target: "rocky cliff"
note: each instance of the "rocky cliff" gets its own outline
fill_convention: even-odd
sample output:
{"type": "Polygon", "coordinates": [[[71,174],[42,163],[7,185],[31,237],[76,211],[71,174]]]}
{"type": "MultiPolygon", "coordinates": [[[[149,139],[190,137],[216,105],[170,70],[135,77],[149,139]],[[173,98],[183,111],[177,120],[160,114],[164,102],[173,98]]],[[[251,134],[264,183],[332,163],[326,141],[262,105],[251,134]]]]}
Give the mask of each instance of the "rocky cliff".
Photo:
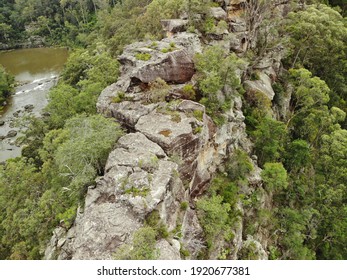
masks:
{"type": "MultiPolygon", "coordinates": [[[[252,146],[246,134],[241,97],[230,88],[225,87],[222,92],[230,96],[231,107],[225,114],[227,122],[218,127],[207,114],[203,105],[191,100],[187,94],[187,85],[196,85],[194,55],[201,52],[204,45],[198,35],[184,31],[187,22],[183,19],[163,22],[163,26],[170,36],[162,41],[134,43],[125,48],[124,52],[119,58],[121,65],[121,76],[118,81],[107,88],[100,95],[97,106],[100,113],[121,123],[128,133],[119,140],[109,156],[103,177],[98,178],[96,185],[89,187],[84,206],[80,208],[73,226],[67,230],[61,227],[56,229],[45,254],[45,259],[112,259],[116,250],[123,244],[130,244],[134,233],[145,224],[148,216],[155,211],[159,212],[160,221],[166,226],[169,236],[156,241],[160,259],[181,259],[183,250],[187,250],[186,258],[196,259],[204,246],[204,234],[195,209],[195,200],[206,191],[212,178],[217,171],[223,171],[223,164],[237,149],[241,149],[251,156],[252,146]]],[[[217,22],[221,20],[228,22],[228,28],[209,33],[208,44],[219,44],[231,52],[242,53],[247,49],[247,24],[242,16],[243,0],[220,1],[221,7],[211,9],[211,14],[217,22]]],[[[262,92],[270,101],[275,95],[271,85],[271,80],[279,70],[278,65],[280,57],[267,53],[254,67],[260,71],[257,79],[245,81],[247,93],[262,92]]],[[[240,251],[252,246],[256,252],[257,258],[266,259],[266,233],[248,236],[243,232],[244,220],[240,219],[233,228],[233,239],[231,243],[231,258],[237,259],[240,251]]],[[[247,178],[248,182],[240,192],[249,195],[257,188],[261,188],[260,170],[257,166],[255,157],[252,158],[253,171],[247,178]]],[[[220,257],[224,244],[222,239],[208,257],[214,259],[220,257]]],[[[264,194],[263,199],[263,207],[267,207],[268,199],[264,194]]],[[[238,211],[244,212],[241,200],[238,204],[238,211]]],[[[253,212],[243,213],[244,217],[251,216],[253,212]]],[[[240,71],[239,78],[244,74],[240,71]]]]}

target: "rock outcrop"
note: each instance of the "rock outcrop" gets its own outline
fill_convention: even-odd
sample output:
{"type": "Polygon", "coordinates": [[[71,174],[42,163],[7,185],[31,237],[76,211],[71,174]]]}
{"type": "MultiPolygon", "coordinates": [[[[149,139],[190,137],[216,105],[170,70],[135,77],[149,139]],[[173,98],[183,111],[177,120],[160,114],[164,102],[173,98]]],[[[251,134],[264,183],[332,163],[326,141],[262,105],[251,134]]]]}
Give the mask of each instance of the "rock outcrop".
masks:
{"type": "Polygon", "coordinates": [[[167,102],[148,103],[146,97],[149,85],[158,78],[170,84],[167,93],[180,90],[186,81],[190,81],[194,73],[193,54],[201,51],[200,41],[195,34],[181,33],[169,39],[150,43],[136,43],[127,47],[120,58],[122,75],[118,81],[104,90],[100,96],[97,106],[99,112],[108,117],[113,117],[131,132],[119,139],[116,147],[109,156],[105,169],[105,175],[97,180],[97,184],[88,189],[84,210],[79,213],[72,228],[63,234],[59,229],[60,236],[55,235],[46,251],[46,258],[58,257],[60,259],[110,259],[120,245],[131,242],[133,232],[141,227],[149,213],[155,210],[159,212],[160,218],[166,226],[168,231],[173,231],[181,224],[181,234],[178,241],[174,238],[169,242],[165,240],[159,241],[156,247],[160,249],[160,259],[179,259],[180,244],[188,251],[191,258],[196,258],[200,251],[204,249],[203,233],[194,208],[181,209],[180,204],[185,201],[193,206],[194,198],[203,193],[216,170],[234,148],[241,147],[250,150],[250,144],[246,137],[240,97],[234,96],[233,105],[226,115],[229,121],[221,127],[217,127],[206,113],[204,105],[188,100],[179,100],[167,102]],[[163,48],[172,48],[168,53],[163,48]]]}
{"type": "MultiPolygon", "coordinates": [[[[157,241],[156,247],[160,253],[159,259],[180,259],[183,251],[187,250],[190,259],[195,259],[206,248],[204,233],[199,221],[195,206],[196,199],[205,192],[215,173],[219,171],[224,172],[223,165],[226,159],[238,148],[251,155],[252,145],[246,134],[241,97],[230,88],[225,87],[221,93],[230,98],[230,109],[224,113],[226,123],[218,127],[206,113],[204,106],[196,102],[182,98],[182,92],[185,86],[195,84],[194,54],[202,52],[202,46],[198,35],[184,32],[187,20],[163,20],[162,25],[170,37],[160,41],[135,43],[126,47],[123,54],[119,58],[121,65],[121,76],[117,82],[104,89],[98,100],[97,107],[98,112],[121,123],[128,133],[120,139],[108,158],[104,176],[98,179],[96,185],[89,187],[84,208],[79,212],[74,225],[67,231],[57,228],[46,251],[46,258],[73,259],[110,259],[122,244],[131,244],[133,233],[144,225],[147,217],[154,211],[158,211],[160,219],[170,233],[168,238],[157,241]],[[153,98],[153,86],[156,82],[159,86],[153,98]]],[[[211,34],[209,45],[220,44],[228,51],[243,53],[248,48],[247,25],[243,16],[245,0],[218,0],[222,8],[212,8],[211,13],[217,23],[222,20],[228,22],[226,32],[211,34]]],[[[272,83],[279,71],[280,56],[268,53],[254,67],[259,73],[255,78],[244,83],[248,93],[262,92],[269,100],[273,100],[275,93],[272,87],[272,83]]],[[[236,259],[242,254],[255,253],[257,259],[267,259],[266,244],[266,235],[249,236],[244,240],[244,221],[240,219],[234,225],[232,229],[234,237],[228,244],[230,249],[229,258],[236,259]]],[[[246,196],[251,196],[256,188],[261,188],[261,170],[254,155],[252,159],[253,171],[247,179],[247,183],[240,187],[240,193],[246,196]]],[[[219,258],[226,240],[219,240],[215,250],[210,253],[210,258],[219,258]]],[[[235,210],[246,217],[252,215],[251,210],[247,214],[240,200],[235,210]]]]}

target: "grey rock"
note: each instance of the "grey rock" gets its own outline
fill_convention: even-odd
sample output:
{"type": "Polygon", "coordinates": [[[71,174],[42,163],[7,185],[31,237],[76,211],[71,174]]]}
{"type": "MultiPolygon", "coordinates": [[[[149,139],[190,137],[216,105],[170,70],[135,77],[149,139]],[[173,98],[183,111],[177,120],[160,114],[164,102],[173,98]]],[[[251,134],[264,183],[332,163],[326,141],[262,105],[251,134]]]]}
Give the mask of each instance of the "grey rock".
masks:
{"type": "Polygon", "coordinates": [[[258,72],[259,80],[251,81],[245,81],[244,83],[245,89],[251,92],[261,92],[267,96],[272,101],[275,95],[275,92],[274,92],[272,87],[271,80],[268,75],[264,74],[266,73],[258,72]]]}
{"type": "Polygon", "coordinates": [[[212,7],[211,9],[210,7],[210,12],[212,16],[213,17],[217,20],[226,20],[227,16],[227,14],[225,10],[220,7],[212,7]]]}
{"type": "Polygon", "coordinates": [[[204,233],[199,223],[198,218],[195,211],[189,208],[188,208],[183,219],[182,226],[182,242],[184,249],[188,250],[190,254],[190,259],[195,259],[206,247],[204,240],[204,233]]]}
{"type": "Polygon", "coordinates": [[[29,105],[25,105],[24,108],[26,111],[32,111],[34,109],[34,105],[32,104],[27,104],[29,105]]]}
{"type": "Polygon", "coordinates": [[[97,195],[93,192],[98,192],[98,196],[99,200],[85,208],[84,214],[76,219],[74,227],[69,231],[67,240],[63,247],[66,255],[62,255],[59,257],[65,259],[67,255],[71,255],[71,259],[112,259],[112,256],[117,248],[127,240],[132,233],[139,229],[141,224],[131,210],[121,203],[112,203],[112,198],[109,197],[110,200],[103,203],[102,198],[106,198],[106,194],[103,195],[102,189],[97,188],[89,191],[88,195],[97,195]]]}
{"type": "MultiPolygon", "coordinates": [[[[182,83],[189,81],[195,72],[193,61],[185,49],[181,48],[175,49],[173,51],[165,53],[158,50],[146,49],[144,43],[136,43],[127,47],[124,52],[119,58],[121,63],[133,66],[130,76],[132,80],[136,79],[144,83],[148,83],[153,81],[158,78],[160,78],[167,82],[182,83]],[[142,52],[150,55],[150,59],[147,61],[137,59],[137,54],[142,52]]],[[[160,49],[170,49],[170,45],[167,44],[160,49]]]]}
{"type": "MultiPolygon", "coordinates": [[[[106,174],[97,181],[97,186],[88,190],[83,214],[78,215],[74,225],[68,232],[65,240],[57,241],[55,246],[61,245],[61,252],[58,258],[63,259],[112,259],[112,255],[118,247],[125,243],[129,243],[134,232],[141,227],[147,214],[158,207],[160,216],[166,217],[164,213],[172,213],[172,207],[176,204],[175,211],[179,208],[180,203],[176,200],[184,188],[179,178],[174,175],[177,171],[177,164],[169,160],[161,147],[147,138],[142,133],[133,133],[124,136],[120,139],[115,150],[110,154],[105,167],[106,174]],[[171,196],[174,200],[168,201],[167,196],[168,192],[178,196],[171,196]]],[[[171,222],[171,229],[177,227],[176,220],[171,222]]]]}
{"type": "Polygon", "coordinates": [[[243,33],[247,31],[247,26],[245,22],[240,20],[238,19],[240,18],[234,18],[233,20],[236,22],[230,22],[229,24],[232,31],[235,32],[239,33],[241,32],[243,33]]]}
{"type": "Polygon", "coordinates": [[[237,53],[243,53],[247,48],[247,39],[245,35],[241,32],[242,33],[231,33],[228,38],[228,39],[230,43],[230,50],[231,50],[237,53]]]}
{"type": "Polygon", "coordinates": [[[5,123],[5,121],[1,120],[0,121],[0,126],[3,126],[5,123]]]}
{"type": "Polygon", "coordinates": [[[162,239],[157,242],[156,246],[157,250],[158,248],[159,254],[158,260],[181,260],[180,255],[179,249],[177,249],[177,247],[171,245],[167,240],[163,239],[162,239]]]}
{"type": "Polygon", "coordinates": [[[9,138],[15,137],[17,135],[17,131],[13,130],[11,130],[7,133],[6,137],[9,138]]]}
{"type": "Polygon", "coordinates": [[[202,51],[202,46],[199,37],[195,34],[186,32],[182,32],[182,33],[175,34],[172,38],[168,38],[161,40],[164,42],[173,42],[177,45],[181,46],[188,52],[189,56],[193,57],[197,53],[201,53],[202,51]]]}
{"type": "Polygon", "coordinates": [[[108,108],[111,116],[115,118],[121,123],[125,125],[125,126],[133,129],[141,117],[146,115],[153,111],[158,106],[154,104],[144,105],[140,102],[132,102],[124,101],[126,102],[118,103],[112,103],[108,108]]]}
{"type": "Polygon", "coordinates": [[[48,260],[52,260],[57,258],[59,253],[59,251],[66,241],[66,234],[67,232],[65,228],[61,227],[57,227],[53,232],[53,236],[52,236],[49,244],[46,248],[45,252],[44,259],[48,260]]]}
{"type": "Polygon", "coordinates": [[[266,252],[262,246],[259,241],[255,240],[252,236],[248,235],[247,238],[247,240],[243,242],[242,248],[241,250],[245,252],[249,252],[254,256],[256,260],[268,260],[268,256],[266,252]]]}
{"type": "Polygon", "coordinates": [[[178,19],[169,19],[167,20],[162,20],[160,21],[162,26],[164,30],[165,31],[174,33],[186,31],[185,30],[188,23],[188,20],[178,19]]]}

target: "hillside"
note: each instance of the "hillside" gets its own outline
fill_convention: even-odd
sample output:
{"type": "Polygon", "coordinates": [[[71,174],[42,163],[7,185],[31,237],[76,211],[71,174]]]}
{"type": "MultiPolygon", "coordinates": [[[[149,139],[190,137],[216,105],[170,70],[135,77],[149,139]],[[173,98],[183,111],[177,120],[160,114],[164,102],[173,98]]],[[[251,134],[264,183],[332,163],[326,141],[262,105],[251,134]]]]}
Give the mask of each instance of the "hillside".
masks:
{"type": "Polygon", "coordinates": [[[322,259],[347,259],[347,227],[347,133],[346,129],[347,95],[347,36],[346,5],[344,1],[248,0],[204,0],[42,1],[0,1],[2,12],[0,35],[3,47],[23,46],[23,42],[37,35],[47,44],[64,44],[74,48],[57,85],[49,94],[50,101],[41,118],[31,117],[24,139],[22,157],[9,160],[0,167],[0,259],[322,259]],[[11,20],[16,12],[24,20],[15,26],[11,20]],[[48,9],[38,10],[39,4],[48,9]]]}

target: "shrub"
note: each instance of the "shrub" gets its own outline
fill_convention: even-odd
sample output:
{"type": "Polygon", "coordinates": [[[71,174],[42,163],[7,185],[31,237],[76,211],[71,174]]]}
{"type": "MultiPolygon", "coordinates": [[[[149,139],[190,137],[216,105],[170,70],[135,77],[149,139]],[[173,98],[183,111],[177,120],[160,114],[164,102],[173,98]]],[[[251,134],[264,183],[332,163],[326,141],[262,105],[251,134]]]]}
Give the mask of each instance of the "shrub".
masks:
{"type": "Polygon", "coordinates": [[[194,110],[193,112],[193,116],[198,120],[201,121],[203,121],[203,116],[204,112],[199,110],[194,110]]]}
{"type": "Polygon", "coordinates": [[[163,79],[159,78],[158,78],[152,82],[149,83],[149,90],[148,97],[149,101],[153,102],[153,103],[165,101],[165,98],[169,92],[170,87],[163,79]]]}
{"type": "Polygon", "coordinates": [[[144,61],[146,61],[150,60],[152,56],[150,55],[152,54],[144,53],[139,53],[135,54],[136,59],[144,61]]]}
{"type": "Polygon", "coordinates": [[[118,92],[116,96],[112,97],[112,102],[114,103],[118,103],[122,102],[125,98],[125,93],[123,92],[118,92]]]}
{"type": "Polygon", "coordinates": [[[189,84],[186,85],[182,88],[183,98],[191,100],[195,100],[196,96],[196,93],[194,88],[193,85],[189,84]]]}
{"type": "Polygon", "coordinates": [[[158,258],[158,253],[155,247],[156,241],[156,232],[152,227],[145,226],[134,233],[133,241],[131,245],[125,244],[119,247],[117,251],[115,252],[114,257],[117,260],[154,260],[158,258]]]}
{"type": "Polygon", "coordinates": [[[181,202],[180,209],[184,211],[187,210],[187,209],[189,205],[190,204],[186,201],[182,201],[184,202],[181,202]]]}

